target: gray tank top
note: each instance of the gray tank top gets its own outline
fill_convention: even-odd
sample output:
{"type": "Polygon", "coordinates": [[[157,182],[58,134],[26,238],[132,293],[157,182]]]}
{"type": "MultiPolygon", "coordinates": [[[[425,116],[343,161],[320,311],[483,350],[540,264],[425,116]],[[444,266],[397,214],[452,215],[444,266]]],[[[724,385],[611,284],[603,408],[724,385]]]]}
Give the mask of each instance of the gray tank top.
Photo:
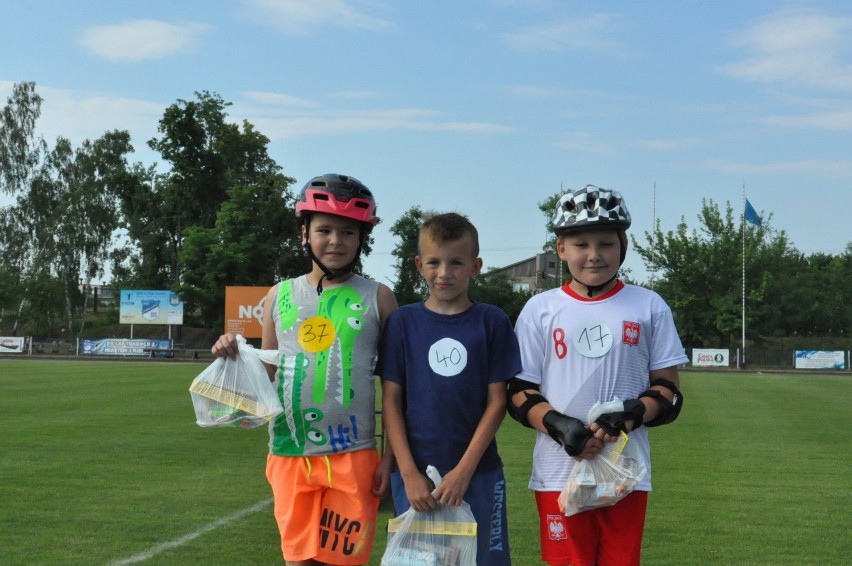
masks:
{"type": "Polygon", "coordinates": [[[375,447],[375,380],[374,371],[380,327],[380,319],[377,300],[378,282],[354,275],[344,284],[328,287],[318,296],[315,287],[309,284],[306,275],[281,282],[271,312],[277,335],[280,360],[274,383],[284,410],[269,426],[271,454],[284,456],[325,455],[375,447]]]}

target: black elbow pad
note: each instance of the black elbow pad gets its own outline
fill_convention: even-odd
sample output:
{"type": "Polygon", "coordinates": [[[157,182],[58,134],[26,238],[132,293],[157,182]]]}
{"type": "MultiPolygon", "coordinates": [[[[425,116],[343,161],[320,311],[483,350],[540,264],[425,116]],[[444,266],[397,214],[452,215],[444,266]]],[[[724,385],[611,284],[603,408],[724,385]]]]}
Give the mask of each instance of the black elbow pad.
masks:
{"type": "Polygon", "coordinates": [[[657,385],[662,386],[672,391],[673,397],[671,401],[655,390],[649,389],[639,395],[639,398],[645,397],[649,397],[656,400],[661,405],[661,413],[654,419],[646,423],[646,426],[651,427],[668,424],[676,420],[681,410],[683,403],[683,395],[672,381],[660,378],[654,381],[651,385],[657,385]]]}

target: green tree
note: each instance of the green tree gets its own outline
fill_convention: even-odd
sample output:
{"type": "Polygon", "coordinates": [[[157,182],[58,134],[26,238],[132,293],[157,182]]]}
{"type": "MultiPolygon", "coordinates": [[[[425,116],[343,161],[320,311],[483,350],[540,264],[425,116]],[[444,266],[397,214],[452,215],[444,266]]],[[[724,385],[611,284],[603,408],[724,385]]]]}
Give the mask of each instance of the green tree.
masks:
{"type": "Polygon", "coordinates": [[[507,314],[513,325],[523,307],[533,294],[527,291],[516,291],[511,281],[506,276],[479,276],[472,281],[469,290],[469,296],[473,301],[491,304],[499,307],[507,314]]]}
{"type": "Polygon", "coordinates": [[[42,137],[36,135],[35,127],[41,112],[42,97],[36,92],[36,86],[34,81],[14,84],[12,93],[2,111],[0,125],[0,193],[15,194],[28,188],[31,177],[47,150],[47,146],[42,137]]]}
{"type": "Polygon", "coordinates": [[[218,95],[205,91],[196,93],[196,100],[188,101],[180,99],[165,110],[158,127],[161,137],[151,139],[147,145],[160,154],[170,167],[168,173],[156,174],[153,167],[148,169],[146,181],[126,186],[120,195],[125,224],[129,238],[137,247],[137,257],[120,258],[136,269],[137,284],[179,290],[185,270],[194,266],[183,266],[181,253],[189,227],[214,228],[221,205],[229,198],[229,189],[239,186],[249,187],[269,182],[270,177],[279,174],[279,168],[269,156],[267,150],[269,140],[247,122],[240,125],[227,122],[227,103],[218,95]]]}
{"type": "MultiPolygon", "coordinates": [[[[64,290],[64,304],[60,313],[49,313],[52,329],[54,321],[63,320],[70,336],[81,297],[80,284],[103,274],[103,268],[117,224],[114,201],[111,197],[113,184],[126,173],[125,155],[132,152],[127,132],[109,132],[94,142],[86,140],[75,150],[68,139],[59,136],[53,149],[48,150],[47,144],[35,136],[34,130],[40,110],[41,98],[36,94],[33,82],[15,86],[14,96],[3,110],[2,140],[10,145],[1,150],[3,191],[16,195],[16,203],[4,214],[2,222],[9,228],[8,242],[16,247],[4,261],[9,270],[18,269],[22,290],[18,311],[19,320],[27,300],[34,309],[39,302],[33,295],[36,282],[41,289],[48,288],[47,279],[54,278],[64,290]]],[[[55,303],[44,303],[44,309],[55,303]]]]}
{"type": "Polygon", "coordinates": [[[395,258],[396,282],[394,286],[394,293],[399,304],[403,305],[424,301],[428,295],[428,289],[425,282],[417,270],[414,259],[418,252],[418,243],[420,226],[427,214],[418,206],[413,206],[400,217],[391,227],[390,232],[400,240],[391,253],[395,258]]]}
{"type": "Polygon", "coordinates": [[[302,250],[300,237],[295,218],[293,198],[286,186],[293,180],[278,174],[266,184],[247,187],[237,186],[229,189],[229,198],[221,207],[214,227],[206,228],[199,226],[188,228],[181,261],[187,266],[181,288],[185,300],[198,305],[202,324],[217,331],[223,327],[225,287],[230,285],[271,286],[280,279],[299,275],[309,270],[309,260],[302,250]]]}
{"type": "Polygon", "coordinates": [[[633,248],[643,259],[647,269],[658,274],[654,288],[662,295],[672,308],[681,337],[685,345],[718,345],[728,347],[737,342],[742,330],[743,245],[745,249],[746,317],[747,338],[777,334],[788,329],[783,320],[794,320],[801,308],[790,303],[794,300],[785,277],[794,271],[797,252],[791,247],[784,232],[772,230],[770,214],[759,228],[748,225],[744,232],[741,218],[735,219],[733,208],[728,202],[723,215],[715,201],[704,199],[698,216],[701,226],[697,229],[690,229],[683,218],[675,230],[663,233],[658,221],[653,233],[645,232],[646,247],[633,238],[633,248]]]}

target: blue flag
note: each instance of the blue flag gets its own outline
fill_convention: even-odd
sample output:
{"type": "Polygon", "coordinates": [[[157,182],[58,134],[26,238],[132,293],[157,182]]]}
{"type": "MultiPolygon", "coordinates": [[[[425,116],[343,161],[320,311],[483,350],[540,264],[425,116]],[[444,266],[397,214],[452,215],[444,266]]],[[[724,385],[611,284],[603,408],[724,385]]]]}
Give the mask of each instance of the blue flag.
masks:
{"type": "Polygon", "coordinates": [[[745,205],[745,220],[748,222],[757,226],[762,226],[762,220],[750,202],[746,198],[745,205]]]}

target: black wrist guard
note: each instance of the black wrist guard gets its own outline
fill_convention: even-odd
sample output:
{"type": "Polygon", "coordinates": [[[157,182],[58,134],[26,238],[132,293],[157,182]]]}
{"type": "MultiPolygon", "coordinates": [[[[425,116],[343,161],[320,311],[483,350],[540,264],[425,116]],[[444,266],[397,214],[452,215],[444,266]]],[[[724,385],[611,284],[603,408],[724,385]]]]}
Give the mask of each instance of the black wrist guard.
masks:
{"type": "Polygon", "coordinates": [[[609,435],[616,436],[621,432],[629,432],[638,428],[643,424],[643,418],[645,411],[645,406],[640,399],[633,399],[624,401],[622,411],[601,414],[595,421],[609,435]],[[628,421],[632,421],[632,426],[629,431],[625,425],[628,421]]]}
{"type": "Polygon", "coordinates": [[[581,420],[563,414],[555,410],[552,410],[545,414],[542,420],[543,424],[551,437],[564,448],[568,455],[573,456],[577,456],[582,452],[585,447],[586,443],[593,435],[584,424],[581,420]]]}
{"type": "Polygon", "coordinates": [[[682,394],[677,388],[674,383],[666,379],[660,378],[651,383],[652,386],[657,385],[662,386],[670,390],[674,398],[670,401],[657,390],[649,389],[639,395],[639,398],[648,397],[655,399],[659,403],[661,410],[658,416],[645,424],[649,427],[659,426],[673,422],[678,416],[681,410],[683,402],[683,398],[682,394]]]}
{"type": "Polygon", "coordinates": [[[538,392],[539,386],[535,384],[521,380],[517,378],[512,378],[508,384],[508,389],[507,412],[513,419],[519,422],[526,427],[533,428],[528,419],[530,409],[537,404],[547,402],[547,400],[538,392]],[[516,406],[513,401],[513,397],[522,391],[526,399],[520,406],[516,406]]]}

